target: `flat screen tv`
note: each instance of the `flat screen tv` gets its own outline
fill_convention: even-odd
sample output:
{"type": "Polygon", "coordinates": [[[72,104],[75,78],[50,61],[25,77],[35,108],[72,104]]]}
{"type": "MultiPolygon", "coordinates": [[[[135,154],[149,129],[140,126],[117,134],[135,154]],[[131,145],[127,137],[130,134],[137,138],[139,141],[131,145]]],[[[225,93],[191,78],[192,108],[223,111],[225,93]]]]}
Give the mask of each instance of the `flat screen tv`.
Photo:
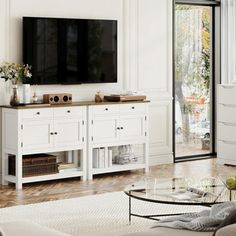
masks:
{"type": "Polygon", "coordinates": [[[117,20],[83,19],[28,17],[23,17],[23,62],[32,66],[32,78],[26,83],[35,84],[72,84],[95,83],[112,83],[117,82],[117,20]]]}

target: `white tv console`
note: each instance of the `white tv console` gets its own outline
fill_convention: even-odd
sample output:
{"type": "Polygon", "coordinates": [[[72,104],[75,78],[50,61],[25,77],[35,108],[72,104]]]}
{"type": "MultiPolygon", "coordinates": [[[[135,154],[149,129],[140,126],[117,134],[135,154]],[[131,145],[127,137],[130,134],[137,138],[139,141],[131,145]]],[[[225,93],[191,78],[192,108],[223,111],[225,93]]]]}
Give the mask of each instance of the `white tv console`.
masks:
{"type": "Polygon", "coordinates": [[[93,175],[97,174],[113,172],[119,171],[130,170],[145,168],[146,171],[148,171],[148,131],[147,133],[148,125],[148,103],[120,103],[110,105],[108,104],[97,106],[92,105],[88,107],[88,179],[92,179],[93,175]],[[109,147],[120,146],[130,144],[143,144],[144,154],[141,162],[121,165],[122,164],[112,164],[111,166],[107,166],[106,163],[104,168],[93,168],[93,149],[103,147],[105,150],[105,156],[107,155],[107,151],[109,147]]]}
{"type": "Polygon", "coordinates": [[[147,131],[148,125],[148,100],[141,102],[124,102],[126,103],[114,102],[97,103],[91,102],[77,102],[69,105],[39,106],[32,107],[22,106],[15,107],[7,106],[2,106],[2,182],[5,186],[9,182],[15,183],[17,189],[21,189],[23,183],[33,182],[57,179],[73,177],[82,177],[83,180],[90,179],[96,174],[128,170],[140,169],[142,168],[148,171],[148,135],[147,131]],[[69,156],[74,155],[73,162],[77,164],[78,168],[65,171],[54,174],[28,177],[22,177],[22,161],[23,155],[42,153],[62,152],[67,151],[69,156]],[[141,163],[137,163],[121,165],[114,165],[102,168],[93,168],[93,149],[99,147],[103,147],[107,150],[110,147],[129,144],[143,144],[144,150],[144,155],[141,163]],[[9,155],[15,155],[16,159],[16,172],[15,176],[8,174],[8,161],[9,155]]]}

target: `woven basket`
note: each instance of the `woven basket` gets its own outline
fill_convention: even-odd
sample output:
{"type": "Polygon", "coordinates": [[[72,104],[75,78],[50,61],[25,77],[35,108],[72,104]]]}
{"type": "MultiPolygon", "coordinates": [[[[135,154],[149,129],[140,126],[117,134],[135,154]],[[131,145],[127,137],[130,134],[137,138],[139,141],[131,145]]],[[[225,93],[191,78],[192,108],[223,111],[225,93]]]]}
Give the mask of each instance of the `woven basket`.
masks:
{"type": "MultiPolygon", "coordinates": [[[[22,176],[25,177],[42,175],[53,174],[58,173],[58,165],[56,161],[57,160],[56,156],[47,154],[34,154],[36,155],[31,155],[23,156],[22,161],[22,176]]],[[[14,177],[16,173],[15,166],[15,156],[10,154],[9,159],[9,175],[14,175],[14,177]]]]}

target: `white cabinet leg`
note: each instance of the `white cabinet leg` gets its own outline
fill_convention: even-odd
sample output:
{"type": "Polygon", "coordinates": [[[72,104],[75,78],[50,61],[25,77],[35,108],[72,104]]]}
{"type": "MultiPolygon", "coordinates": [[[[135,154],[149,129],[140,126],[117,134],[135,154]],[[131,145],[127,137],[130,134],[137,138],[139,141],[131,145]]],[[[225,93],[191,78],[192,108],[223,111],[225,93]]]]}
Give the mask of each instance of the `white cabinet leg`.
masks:
{"type": "Polygon", "coordinates": [[[5,178],[2,174],[2,185],[8,185],[9,182],[5,180],[5,178]]]}
{"type": "Polygon", "coordinates": [[[144,146],[144,155],[145,167],[145,171],[146,173],[149,172],[149,147],[148,143],[145,143],[144,146]]]}
{"type": "Polygon", "coordinates": [[[92,174],[93,166],[93,148],[89,147],[88,150],[88,180],[92,180],[93,178],[93,172],[92,174]]]}
{"type": "Polygon", "coordinates": [[[16,189],[22,189],[22,156],[23,155],[19,154],[17,155],[16,156],[16,168],[15,166],[16,172],[16,189]]]}
{"type": "Polygon", "coordinates": [[[8,185],[8,181],[5,180],[5,176],[8,175],[8,154],[7,154],[4,152],[2,152],[2,185],[8,185]]]}
{"type": "Polygon", "coordinates": [[[16,184],[16,188],[17,190],[21,190],[22,188],[22,181],[18,180],[17,180],[16,184]]]}
{"type": "Polygon", "coordinates": [[[81,152],[81,158],[80,162],[81,160],[81,165],[83,173],[82,179],[83,181],[87,180],[87,166],[86,162],[87,152],[86,148],[83,148],[81,152]]]}

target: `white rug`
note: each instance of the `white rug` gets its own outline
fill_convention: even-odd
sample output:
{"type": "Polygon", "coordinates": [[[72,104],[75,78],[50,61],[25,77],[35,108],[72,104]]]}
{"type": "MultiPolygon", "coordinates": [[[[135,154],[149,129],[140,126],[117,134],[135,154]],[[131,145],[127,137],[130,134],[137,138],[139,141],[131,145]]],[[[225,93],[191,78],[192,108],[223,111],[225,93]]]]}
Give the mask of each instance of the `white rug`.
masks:
{"type": "MultiPolygon", "coordinates": [[[[44,203],[35,204],[5,208],[0,209],[0,222],[20,220],[28,220],[69,234],[75,236],[113,236],[122,235],[133,232],[138,232],[146,230],[152,226],[155,222],[151,220],[141,219],[143,218],[132,217],[132,222],[129,226],[128,217],[128,196],[121,192],[114,192],[99,195],[95,195],[71,199],[52,201],[44,203]]],[[[166,212],[171,213],[179,211],[183,211],[188,212],[200,210],[200,207],[188,207],[169,205],[165,205],[153,203],[148,203],[137,200],[132,200],[132,207],[136,213],[154,214],[166,212]]]]}

